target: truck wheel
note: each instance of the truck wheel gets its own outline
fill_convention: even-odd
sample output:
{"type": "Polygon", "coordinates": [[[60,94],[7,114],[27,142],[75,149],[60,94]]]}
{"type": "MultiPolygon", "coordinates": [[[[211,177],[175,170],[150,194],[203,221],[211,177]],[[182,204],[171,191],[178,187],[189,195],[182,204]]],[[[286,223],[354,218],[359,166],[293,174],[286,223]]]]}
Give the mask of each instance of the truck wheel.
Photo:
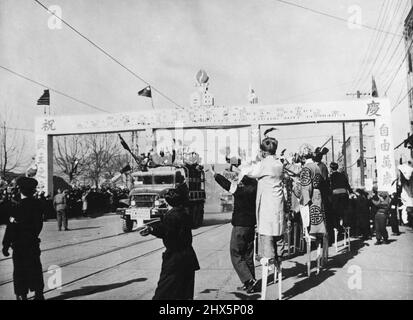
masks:
{"type": "Polygon", "coordinates": [[[133,221],[128,219],[122,219],[122,228],[123,232],[131,232],[133,228],[133,221]]]}

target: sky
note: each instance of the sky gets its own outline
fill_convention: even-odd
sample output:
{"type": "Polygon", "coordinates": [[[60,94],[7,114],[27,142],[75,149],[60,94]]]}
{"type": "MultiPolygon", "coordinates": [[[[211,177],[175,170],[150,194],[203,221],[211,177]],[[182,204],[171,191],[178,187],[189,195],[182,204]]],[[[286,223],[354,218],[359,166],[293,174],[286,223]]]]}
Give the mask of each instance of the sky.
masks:
{"type": "MultiPolygon", "coordinates": [[[[346,22],[318,14],[274,0],[211,0],[207,1],[187,0],[87,0],[40,0],[45,6],[58,5],[61,9],[61,17],[179,105],[188,106],[190,94],[194,91],[195,75],[199,69],[205,69],[210,78],[209,90],[215,97],[215,103],[219,105],[246,105],[249,85],[253,87],[261,104],[268,104],[345,100],[354,98],[345,95],[359,89],[363,92],[371,91],[371,75],[375,76],[379,93],[382,97],[392,77],[396,75],[386,95],[394,106],[406,92],[406,66],[402,62],[405,52],[404,40],[399,37],[366,28],[350,28],[346,22]]],[[[51,15],[33,0],[0,0],[0,65],[109,112],[124,112],[151,109],[151,101],[136,94],[147,85],[122,68],[65,25],[58,29],[49,29],[51,15]]],[[[411,1],[381,0],[289,0],[290,2],[346,19],[353,16],[355,8],[360,10],[361,24],[401,34],[404,20],[411,7],[411,1]]],[[[0,68],[0,115],[9,114],[7,121],[10,127],[32,130],[34,126],[34,117],[43,114],[43,108],[35,105],[44,88],[17,77],[0,68]]],[[[52,115],[86,114],[102,112],[78,103],[51,91],[52,115]]],[[[406,137],[409,127],[407,103],[407,98],[393,111],[394,143],[398,144],[406,137]]],[[[280,139],[309,136],[307,127],[298,127],[285,133],[280,139]]],[[[331,128],[322,129],[312,126],[320,137],[312,138],[311,143],[321,145],[331,133],[331,128]]],[[[34,154],[33,133],[29,131],[19,131],[26,140],[27,158],[34,154]]],[[[155,107],[169,109],[175,107],[171,102],[154,92],[153,97],[155,107]]]]}

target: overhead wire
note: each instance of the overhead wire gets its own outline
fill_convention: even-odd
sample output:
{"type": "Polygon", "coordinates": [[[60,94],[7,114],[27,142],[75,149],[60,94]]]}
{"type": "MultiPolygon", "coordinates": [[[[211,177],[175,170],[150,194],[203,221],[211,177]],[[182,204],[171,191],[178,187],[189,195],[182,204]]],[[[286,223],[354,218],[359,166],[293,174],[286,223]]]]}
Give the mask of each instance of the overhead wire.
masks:
{"type": "Polygon", "coordinates": [[[110,112],[104,109],[91,104],[74,97],[68,94],[53,88],[43,83],[37,81],[19,73],[11,69],[4,66],[0,65],[0,69],[1,68],[12,74],[35,84],[39,86],[47,89],[58,94],[66,97],[81,104],[85,105],[89,107],[106,113],[110,113],[110,112]]]}
{"type": "Polygon", "coordinates": [[[70,24],[65,20],[58,16],[53,12],[48,9],[43,3],[38,0],[32,0],[44,9],[58,19],[64,24],[77,34],[84,39],[101,52],[113,61],[131,74],[145,84],[155,91],[167,100],[171,102],[174,106],[183,109],[185,108],[183,107],[173,100],[160,90],[154,86],[142,77],[128,67],[96,43],[82,33],[70,24]]]}
{"type": "Polygon", "coordinates": [[[367,29],[374,30],[382,33],[389,34],[393,34],[399,36],[404,36],[401,34],[397,34],[384,30],[374,27],[361,23],[353,22],[349,22],[348,18],[345,18],[337,16],[318,10],[300,5],[299,4],[283,0],[275,0],[275,1],[306,10],[311,12],[331,18],[337,20],[344,22],[347,24],[350,23],[363,27],[367,29]]]}

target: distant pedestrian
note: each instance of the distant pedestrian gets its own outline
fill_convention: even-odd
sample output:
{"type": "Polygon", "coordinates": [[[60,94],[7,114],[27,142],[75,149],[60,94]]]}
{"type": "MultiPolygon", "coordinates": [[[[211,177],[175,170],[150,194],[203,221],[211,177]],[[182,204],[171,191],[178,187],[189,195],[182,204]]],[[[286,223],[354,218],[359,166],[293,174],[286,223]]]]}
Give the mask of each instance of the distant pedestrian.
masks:
{"type": "Polygon", "coordinates": [[[146,227],[141,233],[142,237],[151,234],[162,239],[166,250],[162,256],[162,264],[160,277],[153,300],[192,300],[194,295],[195,275],[195,271],[199,269],[199,263],[192,245],[192,231],[191,233],[192,218],[186,207],[188,200],[188,194],[184,192],[185,188],[176,188],[168,191],[164,197],[169,206],[172,207],[164,216],[162,221],[146,227]]]}
{"type": "Polygon", "coordinates": [[[392,231],[392,236],[396,236],[400,235],[398,217],[398,208],[401,204],[401,201],[397,192],[396,192],[392,194],[390,203],[389,214],[389,219],[392,231]]]}
{"type": "Polygon", "coordinates": [[[383,242],[387,244],[388,242],[388,233],[386,227],[387,220],[390,203],[390,199],[385,192],[373,197],[372,200],[373,204],[376,206],[377,210],[375,217],[375,222],[376,238],[377,240],[375,244],[378,245],[383,242]]]}
{"type": "Polygon", "coordinates": [[[65,231],[69,231],[68,227],[67,206],[67,201],[66,190],[62,191],[63,190],[59,189],[57,194],[54,198],[53,205],[56,211],[58,230],[61,231],[62,229],[62,224],[63,226],[65,231]]]}
{"type": "Polygon", "coordinates": [[[232,194],[234,198],[234,205],[231,223],[233,224],[230,243],[230,250],[231,262],[241,281],[245,285],[241,288],[248,293],[254,293],[257,282],[255,278],[254,251],[254,243],[256,219],[256,208],[257,180],[246,176],[242,177],[242,180],[237,182],[226,179],[223,175],[215,173],[213,165],[210,170],[214,176],[216,182],[224,189],[232,194]]]}
{"type": "Polygon", "coordinates": [[[26,177],[22,177],[17,180],[17,184],[20,190],[21,200],[12,208],[10,219],[5,232],[3,240],[3,249],[2,251],[4,256],[9,256],[9,247],[14,251],[12,256],[14,269],[13,274],[14,290],[17,300],[27,300],[27,294],[31,291],[35,291],[35,300],[44,300],[43,291],[44,287],[42,266],[40,259],[40,242],[39,235],[42,229],[43,223],[44,208],[40,200],[33,198],[37,184],[35,179],[26,177]]]}

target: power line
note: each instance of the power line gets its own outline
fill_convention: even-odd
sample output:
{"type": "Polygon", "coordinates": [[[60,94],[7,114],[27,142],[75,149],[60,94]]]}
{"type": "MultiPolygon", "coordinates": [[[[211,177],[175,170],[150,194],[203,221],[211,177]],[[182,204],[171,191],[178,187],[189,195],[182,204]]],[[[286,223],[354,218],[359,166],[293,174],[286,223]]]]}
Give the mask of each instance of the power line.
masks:
{"type": "Polygon", "coordinates": [[[404,62],[408,56],[411,47],[413,43],[413,39],[410,43],[410,44],[402,61],[394,75],[390,82],[385,91],[385,95],[386,95],[392,84],[397,75],[401,68],[404,63],[404,62]]]}
{"type": "MultiPolygon", "coordinates": [[[[282,0],[274,0],[285,4],[303,9],[321,15],[326,16],[330,18],[345,22],[346,22],[347,25],[349,21],[348,19],[337,16],[324,12],[314,9],[307,7],[294,3],[282,0]]],[[[378,31],[382,33],[394,35],[402,37],[404,36],[401,34],[397,34],[383,30],[367,25],[361,23],[351,22],[350,23],[352,24],[361,26],[365,28],[378,31]]]]}
{"type": "MultiPolygon", "coordinates": [[[[376,36],[372,44],[373,45],[377,42],[377,47],[380,49],[372,50],[373,46],[371,47],[371,58],[374,59],[372,63],[367,63],[368,59],[366,61],[365,67],[362,72],[356,84],[356,87],[361,87],[362,82],[365,78],[370,76],[373,69],[386,41],[388,34],[383,35],[382,33],[376,32],[376,36]],[[374,58],[375,52],[376,54],[374,58]]],[[[392,6],[390,1],[388,1],[384,10],[384,14],[380,22],[379,28],[386,28],[388,19],[392,6]]],[[[390,22],[390,31],[391,29],[391,20],[390,22]]],[[[370,59],[370,54],[368,56],[370,59]]]]}
{"type": "Polygon", "coordinates": [[[87,106],[94,109],[108,113],[110,113],[110,112],[106,110],[93,105],[76,98],[60,91],[52,88],[49,86],[27,77],[19,73],[1,65],[0,64],[0,68],[1,68],[17,76],[35,84],[44,88],[48,88],[51,91],[66,97],[72,100],[87,106]]]}
{"type": "MultiPolygon", "coordinates": [[[[388,34],[385,34],[380,46],[378,50],[377,49],[377,54],[367,74],[367,76],[369,76],[373,70],[379,57],[381,52],[382,52],[384,44],[385,44],[388,36],[388,34]]],[[[390,19],[390,23],[389,30],[391,30],[392,22],[396,14],[399,10],[401,3],[400,1],[398,6],[396,10],[394,11],[392,16],[390,19]]],[[[393,40],[394,38],[396,36],[393,36],[393,40]]],[[[387,47],[387,48],[388,49],[390,46],[387,47]]]]}
{"type": "MultiPolygon", "coordinates": [[[[364,70],[367,65],[366,63],[371,51],[370,50],[373,43],[377,38],[377,33],[373,33],[371,36],[370,40],[361,63],[361,67],[357,73],[357,75],[352,86],[352,90],[350,91],[355,91],[355,88],[357,88],[359,83],[359,79],[363,76],[364,70]],[[375,35],[376,35],[375,40],[373,40],[374,36],[375,35]]],[[[386,2],[387,1],[383,0],[382,3],[376,23],[376,28],[378,27],[382,20],[382,15],[384,11],[384,6],[386,2]]]]}
{"type": "MultiPolygon", "coordinates": [[[[383,56],[383,58],[379,64],[377,68],[378,72],[380,70],[382,66],[386,59],[387,55],[390,51],[391,46],[392,48],[393,43],[396,38],[397,37],[393,36],[390,43],[387,47],[386,53],[383,56]]],[[[403,39],[404,38],[400,38],[399,42],[397,44],[393,53],[388,61],[387,65],[389,65],[395,53],[399,47],[403,39]]],[[[402,11],[400,17],[403,17],[406,10],[406,8],[410,7],[409,3],[407,1],[405,7],[402,11]]],[[[404,19],[399,19],[401,20],[396,29],[396,30],[402,26],[403,20],[404,19]]]]}
{"type": "Polygon", "coordinates": [[[392,113],[404,100],[405,100],[408,95],[410,91],[410,89],[403,97],[391,110],[392,113]]]}
{"type": "Polygon", "coordinates": [[[126,70],[135,77],[144,83],[163,97],[172,103],[177,107],[184,109],[183,107],[170,98],[165,94],[147,81],[140,76],[132,70],[126,66],[100,46],[84,35],[79,31],[63,19],[59,17],[53,12],[50,11],[44,4],[37,0],[33,0],[38,4],[47,11],[61,21],[73,31],[87,41],[97,49],[113,61],[126,70]]]}

